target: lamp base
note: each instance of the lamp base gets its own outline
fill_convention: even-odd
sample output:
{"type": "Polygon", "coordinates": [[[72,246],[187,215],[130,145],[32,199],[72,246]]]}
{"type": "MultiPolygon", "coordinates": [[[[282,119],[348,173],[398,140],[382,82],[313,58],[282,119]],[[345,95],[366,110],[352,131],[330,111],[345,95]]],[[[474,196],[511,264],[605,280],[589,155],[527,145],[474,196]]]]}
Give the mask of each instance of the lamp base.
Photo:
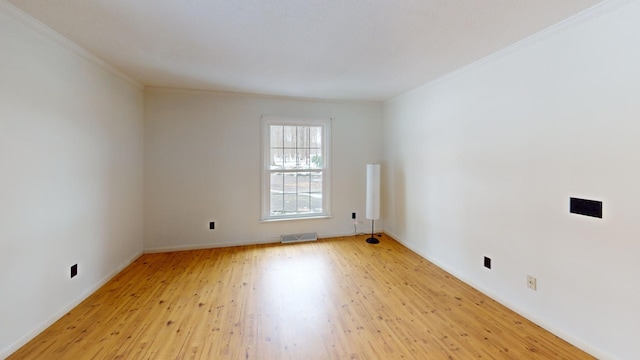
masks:
{"type": "Polygon", "coordinates": [[[366,239],[366,242],[370,244],[378,244],[379,242],[379,241],[376,237],[375,239],[372,235],[372,237],[366,239]]]}

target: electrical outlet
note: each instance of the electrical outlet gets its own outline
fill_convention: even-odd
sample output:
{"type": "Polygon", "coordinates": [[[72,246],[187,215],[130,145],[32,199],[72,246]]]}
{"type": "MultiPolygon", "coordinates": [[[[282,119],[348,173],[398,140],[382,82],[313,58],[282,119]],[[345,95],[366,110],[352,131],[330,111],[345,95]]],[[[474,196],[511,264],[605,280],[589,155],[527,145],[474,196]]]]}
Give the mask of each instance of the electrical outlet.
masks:
{"type": "Polygon", "coordinates": [[[214,230],[215,228],[215,222],[210,222],[209,227],[209,229],[214,230]]]}
{"type": "Polygon", "coordinates": [[[356,212],[352,212],[351,218],[355,220],[356,218],[356,212]]]}
{"type": "Polygon", "coordinates": [[[71,278],[75,277],[78,273],[78,266],[79,265],[75,264],[71,266],[70,271],[70,276],[71,278]]]}
{"type": "Polygon", "coordinates": [[[527,287],[535,291],[537,290],[537,279],[534,277],[530,275],[527,275],[527,287]]]}
{"type": "Polygon", "coordinates": [[[490,269],[491,269],[491,258],[485,256],[484,259],[484,267],[490,269]]]}

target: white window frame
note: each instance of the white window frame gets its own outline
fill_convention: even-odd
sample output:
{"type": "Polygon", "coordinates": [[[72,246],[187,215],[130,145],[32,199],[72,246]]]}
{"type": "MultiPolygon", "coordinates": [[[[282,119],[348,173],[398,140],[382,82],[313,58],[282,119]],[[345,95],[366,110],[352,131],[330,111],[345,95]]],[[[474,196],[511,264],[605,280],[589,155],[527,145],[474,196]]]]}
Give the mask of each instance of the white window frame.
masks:
{"type": "Polygon", "coordinates": [[[313,219],[320,218],[331,218],[331,124],[332,118],[318,119],[300,119],[262,116],[262,185],[261,222],[288,220],[313,219]],[[297,213],[282,215],[271,215],[270,209],[271,171],[278,171],[270,169],[271,163],[270,158],[271,148],[270,125],[295,126],[321,126],[323,139],[322,146],[322,152],[323,160],[321,169],[314,169],[314,171],[320,170],[323,174],[322,179],[322,213],[297,213]]]}

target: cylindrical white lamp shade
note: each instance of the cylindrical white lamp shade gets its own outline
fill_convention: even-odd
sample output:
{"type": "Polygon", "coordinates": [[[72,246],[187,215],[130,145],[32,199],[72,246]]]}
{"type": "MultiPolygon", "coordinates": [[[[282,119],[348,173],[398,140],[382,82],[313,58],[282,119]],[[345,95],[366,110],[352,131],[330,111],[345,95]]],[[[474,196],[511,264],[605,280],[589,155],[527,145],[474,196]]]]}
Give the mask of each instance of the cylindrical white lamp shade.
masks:
{"type": "Polygon", "coordinates": [[[366,191],[366,218],[369,219],[376,220],[380,218],[380,164],[367,164],[366,191]]]}

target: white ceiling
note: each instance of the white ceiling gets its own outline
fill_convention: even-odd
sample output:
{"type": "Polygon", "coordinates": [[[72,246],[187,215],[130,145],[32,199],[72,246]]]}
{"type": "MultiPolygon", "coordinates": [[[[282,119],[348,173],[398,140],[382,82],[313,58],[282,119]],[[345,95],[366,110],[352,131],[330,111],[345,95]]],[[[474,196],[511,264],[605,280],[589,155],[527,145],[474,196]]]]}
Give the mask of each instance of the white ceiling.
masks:
{"type": "Polygon", "coordinates": [[[116,68],[147,86],[226,91],[317,98],[360,100],[385,100],[429,82],[563,20],[603,0],[181,0],[8,0],[13,4],[116,68]]]}

